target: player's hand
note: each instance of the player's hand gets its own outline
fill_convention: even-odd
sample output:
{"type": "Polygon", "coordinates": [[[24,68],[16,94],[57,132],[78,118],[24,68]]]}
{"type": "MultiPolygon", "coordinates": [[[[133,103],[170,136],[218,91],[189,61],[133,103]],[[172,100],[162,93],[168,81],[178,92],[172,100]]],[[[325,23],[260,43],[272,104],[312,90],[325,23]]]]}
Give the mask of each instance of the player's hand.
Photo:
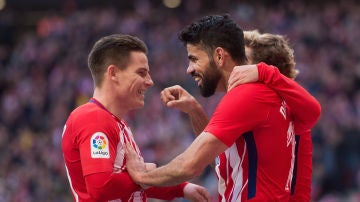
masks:
{"type": "Polygon", "coordinates": [[[249,83],[258,81],[259,76],[258,75],[258,69],[256,65],[244,65],[240,66],[235,66],[232,72],[231,71],[230,77],[228,83],[228,91],[229,91],[233,88],[241,84],[249,83]]]}
{"type": "Polygon", "coordinates": [[[160,92],[162,102],[168,107],[171,108],[175,108],[183,112],[188,114],[194,110],[195,110],[200,106],[201,106],[195,98],[182,87],[178,85],[173,85],[175,86],[168,87],[161,91],[161,94],[160,92]]]}
{"type": "Polygon", "coordinates": [[[127,171],[134,182],[139,185],[143,188],[145,189],[149,187],[142,184],[141,183],[141,175],[146,172],[149,170],[147,169],[154,169],[154,165],[152,165],[145,163],[143,158],[137,154],[137,153],[131,145],[132,144],[127,144],[125,145],[126,149],[125,151],[126,161],[126,167],[127,171]]]}
{"type": "Polygon", "coordinates": [[[210,195],[207,190],[203,187],[195,184],[189,183],[184,187],[184,198],[192,202],[200,202],[211,201],[210,195]]]}

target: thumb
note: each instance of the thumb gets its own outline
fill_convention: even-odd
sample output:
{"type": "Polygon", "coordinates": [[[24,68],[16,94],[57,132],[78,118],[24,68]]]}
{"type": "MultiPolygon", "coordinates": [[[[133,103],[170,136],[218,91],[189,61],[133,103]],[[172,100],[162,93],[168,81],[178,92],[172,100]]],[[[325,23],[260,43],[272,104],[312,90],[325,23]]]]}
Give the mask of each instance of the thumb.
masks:
{"type": "Polygon", "coordinates": [[[178,107],[178,105],[180,101],[176,100],[171,100],[173,101],[169,101],[166,103],[167,107],[171,108],[175,108],[177,105],[178,107]]]}

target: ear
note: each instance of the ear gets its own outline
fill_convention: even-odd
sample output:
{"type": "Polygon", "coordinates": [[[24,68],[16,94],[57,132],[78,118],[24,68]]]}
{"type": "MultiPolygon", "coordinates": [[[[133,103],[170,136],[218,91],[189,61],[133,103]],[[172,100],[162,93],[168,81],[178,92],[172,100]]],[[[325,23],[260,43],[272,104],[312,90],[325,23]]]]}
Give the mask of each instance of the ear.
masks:
{"type": "Polygon", "coordinates": [[[106,72],[108,78],[112,80],[115,80],[117,78],[118,68],[114,65],[112,64],[108,66],[106,72]]]}
{"type": "Polygon", "coordinates": [[[214,56],[214,61],[216,62],[218,66],[222,66],[224,63],[224,49],[220,47],[216,47],[218,48],[215,48],[214,54],[213,58],[214,56]]]}

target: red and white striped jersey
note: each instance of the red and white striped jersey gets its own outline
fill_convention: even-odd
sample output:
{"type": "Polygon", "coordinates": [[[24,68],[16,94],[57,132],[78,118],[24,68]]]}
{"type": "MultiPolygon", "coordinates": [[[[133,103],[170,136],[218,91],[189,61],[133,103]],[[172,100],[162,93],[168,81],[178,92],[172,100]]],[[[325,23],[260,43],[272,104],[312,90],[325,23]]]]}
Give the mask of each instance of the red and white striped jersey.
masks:
{"type": "Polygon", "coordinates": [[[218,179],[219,200],[228,202],[232,201],[236,202],[243,201],[288,201],[290,197],[290,190],[294,160],[295,136],[290,112],[285,103],[274,91],[263,84],[258,83],[240,85],[226,94],[220,102],[205,130],[218,138],[228,146],[227,150],[218,156],[218,162],[216,168],[218,179]]]}
{"type": "Polygon", "coordinates": [[[135,142],[131,131],[125,121],[117,118],[108,111],[95,99],[91,99],[90,102],[83,105],[74,110],[69,117],[64,128],[62,140],[62,148],[68,177],[74,201],[78,202],[121,201],[146,201],[147,197],[170,200],[176,197],[183,197],[183,189],[186,183],[171,187],[152,187],[144,190],[132,181],[126,170],[125,143],[130,143],[140,156],[140,152],[135,142]],[[95,195],[100,198],[94,198],[95,195]]]}

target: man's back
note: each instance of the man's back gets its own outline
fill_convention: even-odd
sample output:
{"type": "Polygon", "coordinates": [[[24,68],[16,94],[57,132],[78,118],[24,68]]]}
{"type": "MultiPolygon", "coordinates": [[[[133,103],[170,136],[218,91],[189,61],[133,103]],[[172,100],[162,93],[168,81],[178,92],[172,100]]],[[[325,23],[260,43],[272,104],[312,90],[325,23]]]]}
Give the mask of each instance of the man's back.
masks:
{"type": "Polygon", "coordinates": [[[205,131],[212,133],[229,147],[226,151],[219,155],[219,161],[216,169],[219,179],[219,193],[222,201],[266,200],[270,199],[283,200],[287,200],[289,196],[289,190],[291,181],[292,156],[294,145],[294,134],[289,111],[288,110],[285,103],[274,91],[264,85],[259,83],[248,84],[237,87],[226,94],[219,104],[212,117],[205,131]]]}

